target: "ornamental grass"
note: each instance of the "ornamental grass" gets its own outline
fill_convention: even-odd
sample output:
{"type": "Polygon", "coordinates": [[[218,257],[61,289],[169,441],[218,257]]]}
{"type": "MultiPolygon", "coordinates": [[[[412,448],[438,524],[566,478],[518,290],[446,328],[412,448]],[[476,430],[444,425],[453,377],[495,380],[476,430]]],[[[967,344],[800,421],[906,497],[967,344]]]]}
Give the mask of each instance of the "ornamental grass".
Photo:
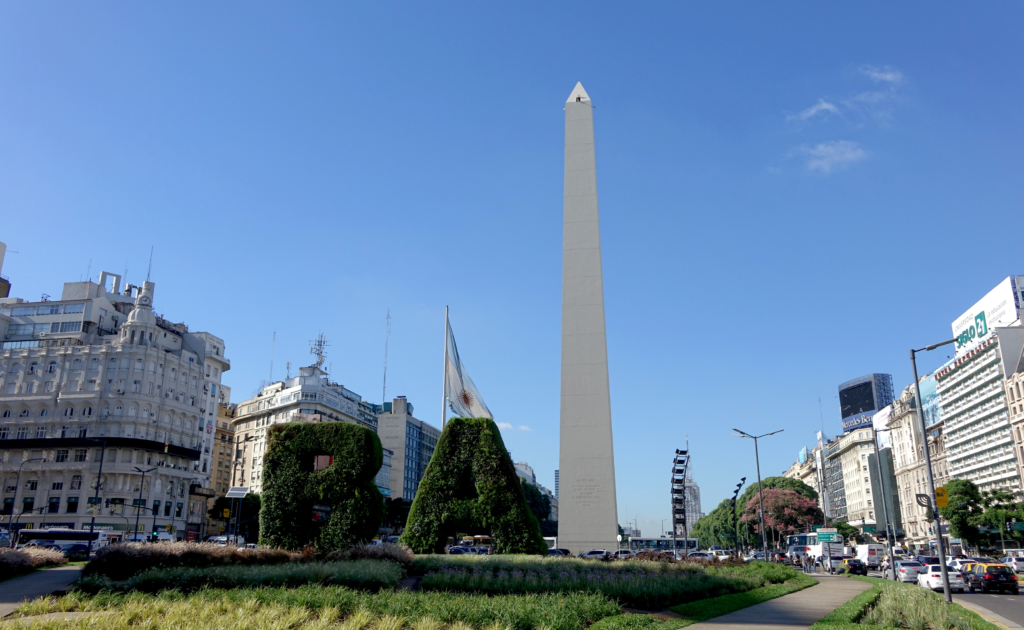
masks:
{"type": "Polygon", "coordinates": [[[156,596],[135,592],[124,594],[105,592],[95,595],[75,591],[62,598],[41,598],[20,607],[13,618],[5,619],[4,628],[46,628],[56,630],[68,628],[88,628],[96,630],[219,630],[229,628],[252,630],[288,630],[299,627],[337,630],[583,630],[598,620],[622,612],[617,604],[600,595],[588,594],[498,596],[401,591],[372,593],[334,586],[323,587],[311,585],[292,589],[274,588],[224,590],[206,589],[187,595],[177,591],[165,591],[156,596]],[[98,614],[68,619],[53,618],[34,622],[32,616],[57,612],[94,612],[98,614]]]}
{"type": "Polygon", "coordinates": [[[530,556],[510,557],[455,557],[446,561],[443,556],[419,557],[413,562],[412,570],[423,575],[420,587],[426,590],[492,593],[554,593],[585,592],[600,593],[630,607],[653,609],[723,595],[742,592],[796,578],[797,572],[787,567],[765,563],[723,567],[681,563],[639,562],[601,562],[555,558],[539,559],[530,556]]]}
{"type": "Polygon", "coordinates": [[[66,564],[68,559],[62,552],[48,549],[42,549],[30,547],[20,549],[0,548],[0,579],[8,578],[40,568],[66,564]]]}
{"type": "Polygon", "coordinates": [[[882,592],[875,604],[867,610],[859,620],[860,624],[917,630],[936,629],[977,630],[991,630],[993,626],[958,606],[947,605],[943,598],[930,590],[893,583],[885,583],[881,585],[882,592]]]}

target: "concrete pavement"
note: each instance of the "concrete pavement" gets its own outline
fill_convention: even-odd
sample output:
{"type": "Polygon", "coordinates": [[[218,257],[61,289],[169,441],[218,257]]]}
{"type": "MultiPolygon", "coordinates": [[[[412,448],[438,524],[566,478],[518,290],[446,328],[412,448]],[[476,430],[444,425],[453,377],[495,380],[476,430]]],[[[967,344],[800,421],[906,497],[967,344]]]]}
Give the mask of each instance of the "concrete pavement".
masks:
{"type": "Polygon", "coordinates": [[[24,601],[37,598],[59,590],[64,590],[81,576],[82,566],[62,566],[38,571],[0,583],[0,618],[6,617],[19,607],[24,601]]]}
{"type": "Polygon", "coordinates": [[[699,623],[689,626],[689,630],[750,630],[757,627],[771,626],[772,630],[796,630],[809,627],[843,604],[862,592],[871,588],[870,584],[856,580],[819,574],[814,574],[820,584],[778,598],[699,623]]]}

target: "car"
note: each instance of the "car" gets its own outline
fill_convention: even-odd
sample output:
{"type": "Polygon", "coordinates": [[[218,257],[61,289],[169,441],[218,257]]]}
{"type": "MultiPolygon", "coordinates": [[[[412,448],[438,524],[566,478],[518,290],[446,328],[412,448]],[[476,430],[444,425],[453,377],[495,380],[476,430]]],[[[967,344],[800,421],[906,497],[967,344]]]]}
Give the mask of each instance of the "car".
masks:
{"type": "Polygon", "coordinates": [[[713,554],[706,552],[693,552],[687,555],[687,559],[691,560],[708,561],[716,559],[713,554]]]}
{"type": "Polygon", "coordinates": [[[753,561],[762,561],[766,558],[763,552],[756,552],[744,557],[744,560],[748,562],[753,561]]]}
{"type": "Polygon", "coordinates": [[[995,563],[976,563],[963,575],[969,591],[974,592],[978,590],[984,593],[995,591],[1005,591],[1015,594],[1019,594],[1019,584],[1015,570],[1003,564],[995,563]]]}
{"type": "Polygon", "coordinates": [[[915,560],[923,565],[936,565],[940,563],[940,559],[936,556],[931,556],[917,555],[907,559],[915,560]]]}
{"type": "Polygon", "coordinates": [[[481,547],[477,547],[476,550],[477,555],[490,555],[492,552],[492,547],[483,546],[481,547]]]}
{"type": "Polygon", "coordinates": [[[714,557],[719,561],[726,560],[731,556],[730,552],[726,550],[717,550],[713,552],[714,557]]]}
{"type": "Polygon", "coordinates": [[[620,559],[625,560],[630,558],[636,554],[632,551],[627,549],[620,549],[612,554],[612,559],[620,559]]]}
{"type": "MultiPolygon", "coordinates": [[[[925,566],[925,571],[918,574],[917,581],[918,585],[935,591],[943,591],[944,589],[941,572],[941,566],[937,564],[925,566]]],[[[949,580],[950,590],[959,593],[963,593],[966,585],[963,575],[957,570],[947,566],[947,575],[949,580]]]]}
{"type": "Polygon", "coordinates": [[[470,553],[467,548],[463,547],[454,546],[448,549],[448,555],[464,555],[470,553]]]}
{"type": "Polygon", "coordinates": [[[968,564],[978,562],[978,559],[970,557],[958,557],[950,560],[947,565],[959,571],[964,568],[968,564]]]}
{"type": "Polygon", "coordinates": [[[902,582],[916,582],[918,574],[924,571],[926,566],[916,561],[907,560],[903,561],[896,561],[892,570],[887,573],[886,578],[893,576],[893,579],[897,579],[902,582]]]}
{"type": "Polygon", "coordinates": [[[857,574],[867,576],[867,566],[861,559],[851,557],[849,558],[844,558],[836,570],[837,573],[841,573],[853,575],[857,574]]]}
{"type": "Polygon", "coordinates": [[[604,550],[596,549],[595,550],[591,550],[580,555],[579,557],[585,559],[606,559],[610,557],[609,551],[604,550]]]}
{"type": "Polygon", "coordinates": [[[548,555],[554,557],[571,557],[571,552],[566,549],[554,548],[548,550],[548,555]]]}
{"type": "Polygon", "coordinates": [[[1014,569],[1018,573],[1024,572],[1024,557],[1013,557],[1010,556],[1002,558],[1001,562],[1006,565],[1014,569]]]}
{"type": "Polygon", "coordinates": [[[75,561],[88,560],[88,547],[86,544],[77,543],[73,544],[66,544],[60,547],[60,551],[66,555],[69,561],[75,561]]]}

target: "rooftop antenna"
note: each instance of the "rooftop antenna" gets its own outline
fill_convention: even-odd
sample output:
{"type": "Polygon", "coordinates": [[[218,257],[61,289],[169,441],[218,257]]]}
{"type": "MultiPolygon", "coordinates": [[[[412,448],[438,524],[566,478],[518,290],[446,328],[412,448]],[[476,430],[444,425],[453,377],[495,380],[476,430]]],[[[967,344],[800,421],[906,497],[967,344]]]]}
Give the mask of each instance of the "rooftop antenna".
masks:
{"type": "Polygon", "coordinates": [[[382,406],[386,401],[386,374],[387,370],[388,348],[391,324],[390,312],[388,308],[386,319],[386,336],[385,347],[384,368],[383,381],[382,402],[382,406]]]}
{"type": "Polygon", "coordinates": [[[290,379],[290,370],[291,364],[290,362],[286,362],[286,379],[290,379]]]}
{"type": "Polygon", "coordinates": [[[92,259],[89,259],[89,262],[87,268],[86,280],[87,282],[91,280],[91,265],[92,259]]]}
{"type": "Polygon", "coordinates": [[[151,252],[149,262],[149,266],[147,270],[147,273],[146,282],[149,282],[150,280],[151,271],[153,254],[153,246],[151,246],[151,252]]]}
{"type": "Polygon", "coordinates": [[[824,424],[821,398],[819,395],[818,399],[819,405],[819,411],[821,423],[821,426],[822,434],[824,434],[824,424]]]}
{"type": "Polygon", "coordinates": [[[320,333],[317,338],[310,342],[310,353],[316,357],[314,364],[314,367],[321,368],[325,360],[325,349],[330,345],[323,333],[320,333]]]}
{"type": "Polygon", "coordinates": [[[272,346],[272,350],[270,364],[270,383],[274,382],[273,379],[273,369],[274,357],[276,345],[276,329],[273,333],[272,346]]]}

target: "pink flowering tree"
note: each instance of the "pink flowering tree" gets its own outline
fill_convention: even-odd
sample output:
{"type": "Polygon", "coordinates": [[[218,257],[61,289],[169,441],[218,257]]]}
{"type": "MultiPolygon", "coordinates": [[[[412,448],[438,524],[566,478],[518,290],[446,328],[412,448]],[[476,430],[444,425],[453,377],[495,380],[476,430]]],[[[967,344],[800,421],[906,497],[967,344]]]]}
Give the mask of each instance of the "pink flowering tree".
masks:
{"type": "MultiPolygon", "coordinates": [[[[774,531],[776,540],[779,533],[788,530],[803,530],[815,524],[823,524],[823,515],[816,500],[808,498],[794,491],[775,488],[768,488],[763,491],[765,527],[774,531]]],[[[759,514],[760,506],[756,491],[748,502],[740,519],[749,525],[754,533],[760,533],[759,514]]]]}

